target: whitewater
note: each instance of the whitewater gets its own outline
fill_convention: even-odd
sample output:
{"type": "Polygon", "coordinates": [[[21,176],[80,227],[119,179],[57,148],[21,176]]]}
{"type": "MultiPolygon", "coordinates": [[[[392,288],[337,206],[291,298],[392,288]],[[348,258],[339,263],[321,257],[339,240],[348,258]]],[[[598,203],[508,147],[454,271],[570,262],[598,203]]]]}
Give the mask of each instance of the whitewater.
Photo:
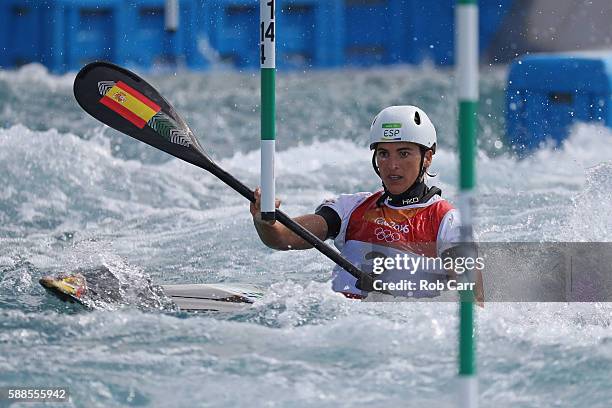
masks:
{"type": "MultiPolygon", "coordinates": [[[[458,315],[455,303],[367,303],[349,300],[330,290],[332,262],[314,250],[275,252],[259,242],[248,209],[248,202],[211,175],[108,128],[86,115],[72,98],[73,73],[57,77],[36,64],[13,71],[0,71],[0,386],[67,386],[73,400],[67,406],[250,406],[333,407],[455,406],[456,394],[458,315]],[[125,284],[242,282],[263,286],[267,293],[253,307],[237,314],[193,314],[139,305],[137,300],[88,312],[51,298],[37,282],[42,276],[105,265],[125,284]]],[[[370,165],[367,134],[372,117],[385,105],[414,104],[423,107],[438,129],[439,141],[429,182],[441,188],[446,199],[456,203],[458,171],[456,131],[456,97],[452,71],[425,65],[384,69],[278,73],[277,82],[277,192],[285,212],[293,216],[312,212],[323,200],[344,193],[377,190],[381,185],[370,165]]],[[[514,156],[503,138],[505,67],[484,68],[481,79],[475,232],[478,240],[492,242],[611,242],[612,234],[612,131],[601,126],[578,124],[562,147],[547,146],[522,161],[514,156]]],[[[477,351],[481,407],[607,407],[612,399],[612,306],[608,303],[488,303],[477,311],[477,351]]],[[[251,188],[259,181],[259,78],[256,72],[215,71],[142,74],[180,111],[212,159],[251,188]]]]}

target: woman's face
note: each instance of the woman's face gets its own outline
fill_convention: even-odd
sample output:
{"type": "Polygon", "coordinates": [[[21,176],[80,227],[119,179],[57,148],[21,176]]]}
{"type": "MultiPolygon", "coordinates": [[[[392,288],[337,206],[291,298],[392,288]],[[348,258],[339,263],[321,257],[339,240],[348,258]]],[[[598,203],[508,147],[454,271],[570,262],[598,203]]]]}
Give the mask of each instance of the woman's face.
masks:
{"type": "MultiPolygon", "coordinates": [[[[376,151],[376,161],[378,165],[381,179],[389,192],[393,194],[399,194],[407,190],[415,181],[419,174],[420,170],[421,152],[418,145],[410,142],[385,142],[377,144],[376,151]]],[[[424,165],[427,169],[431,163],[432,157],[432,153],[430,150],[425,153],[424,165]]]]}

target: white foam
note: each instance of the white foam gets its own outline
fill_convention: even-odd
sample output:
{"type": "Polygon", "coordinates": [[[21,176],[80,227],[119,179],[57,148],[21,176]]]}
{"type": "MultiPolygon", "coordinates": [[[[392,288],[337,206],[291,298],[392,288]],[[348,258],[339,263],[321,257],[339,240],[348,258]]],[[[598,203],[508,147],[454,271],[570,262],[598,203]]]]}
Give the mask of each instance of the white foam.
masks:
{"type": "Polygon", "coordinates": [[[69,72],[62,75],[51,74],[48,69],[43,65],[38,63],[30,63],[13,70],[0,69],[0,80],[4,80],[8,82],[13,86],[19,85],[38,86],[43,85],[53,91],[56,91],[63,88],[71,88],[76,76],[76,72],[69,72]]]}

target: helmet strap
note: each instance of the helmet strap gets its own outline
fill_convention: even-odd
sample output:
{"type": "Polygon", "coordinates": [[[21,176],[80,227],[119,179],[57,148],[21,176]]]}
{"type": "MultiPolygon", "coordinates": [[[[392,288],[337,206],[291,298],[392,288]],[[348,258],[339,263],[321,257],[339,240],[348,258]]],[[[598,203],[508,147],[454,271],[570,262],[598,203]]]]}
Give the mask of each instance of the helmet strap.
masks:
{"type": "Polygon", "coordinates": [[[426,148],[422,146],[419,146],[421,152],[420,169],[419,173],[413,185],[423,180],[424,174],[426,170],[424,167],[424,158],[426,153],[429,149],[426,148]]]}
{"type": "Polygon", "coordinates": [[[380,172],[376,162],[376,149],[375,147],[373,152],[372,159],[372,165],[374,170],[376,174],[380,177],[380,172]]]}

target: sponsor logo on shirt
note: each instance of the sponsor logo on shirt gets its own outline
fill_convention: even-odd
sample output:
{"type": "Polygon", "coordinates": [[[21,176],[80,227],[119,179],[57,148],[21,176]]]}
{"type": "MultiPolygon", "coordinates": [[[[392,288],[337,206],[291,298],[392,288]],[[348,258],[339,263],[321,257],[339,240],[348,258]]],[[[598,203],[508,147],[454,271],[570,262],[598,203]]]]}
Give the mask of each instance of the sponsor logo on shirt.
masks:
{"type": "Polygon", "coordinates": [[[393,229],[394,230],[405,234],[409,232],[409,228],[407,224],[399,224],[393,221],[388,221],[384,218],[383,217],[379,217],[374,220],[375,224],[385,226],[393,229]]]}
{"type": "Polygon", "coordinates": [[[414,197],[410,199],[404,199],[402,200],[402,204],[407,205],[414,204],[419,202],[419,197],[414,197]]]}

